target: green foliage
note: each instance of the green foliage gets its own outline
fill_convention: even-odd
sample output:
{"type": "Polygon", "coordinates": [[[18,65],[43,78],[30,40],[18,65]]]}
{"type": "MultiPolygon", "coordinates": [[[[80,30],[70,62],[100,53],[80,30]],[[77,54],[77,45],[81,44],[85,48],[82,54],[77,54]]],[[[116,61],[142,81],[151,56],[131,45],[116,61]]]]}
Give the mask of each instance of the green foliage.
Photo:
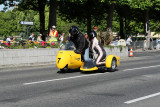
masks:
{"type": "Polygon", "coordinates": [[[132,8],[139,8],[143,10],[145,10],[149,8],[150,7],[152,7],[154,2],[152,1],[154,0],[129,0],[129,3],[132,8]]]}
{"type": "Polygon", "coordinates": [[[39,20],[38,22],[36,18],[37,12],[33,11],[34,10],[24,11],[19,11],[16,9],[11,12],[11,11],[4,12],[0,12],[1,17],[0,18],[0,35],[1,37],[5,35],[10,36],[19,35],[21,33],[26,33],[27,27],[26,25],[22,25],[18,22],[23,21],[29,21],[36,22],[34,26],[29,26],[29,33],[33,32],[38,31],[40,26],[39,25],[39,20]]]}
{"type": "MultiPolygon", "coordinates": [[[[87,31],[87,12],[91,12],[91,27],[96,26],[99,28],[99,31],[106,31],[107,29],[108,6],[108,5],[113,4],[115,4],[115,8],[113,20],[113,32],[119,32],[120,28],[119,21],[119,17],[122,16],[124,20],[124,33],[127,35],[133,34],[136,35],[137,33],[144,34],[144,27],[145,29],[144,22],[145,18],[144,13],[146,10],[150,10],[150,19],[151,31],[159,32],[160,22],[159,18],[160,14],[160,0],[97,0],[92,0],[90,5],[86,5],[89,0],[71,0],[67,1],[63,0],[57,0],[58,2],[57,19],[57,29],[60,35],[64,32],[67,37],[69,28],[73,25],[77,25],[82,33],[86,33],[87,31]]],[[[40,28],[39,12],[38,12],[36,7],[38,7],[38,0],[24,0],[22,4],[19,6],[20,8],[10,11],[0,12],[0,36],[1,38],[5,36],[16,36],[14,35],[26,36],[27,25],[22,25],[18,22],[23,21],[30,21],[34,22],[34,26],[29,26],[29,33],[30,35],[33,31],[35,33],[35,37],[39,34],[40,28]],[[30,4],[25,8],[26,4],[31,2],[36,5],[34,6],[30,4]],[[19,10],[22,9],[23,7],[23,10],[19,10]]],[[[47,4],[45,7],[45,30],[47,34],[48,32],[49,9],[49,7],[47,4]]],[[[7,0],[1,0],[4,2],[0,2],[0,4],[5,2],[7,0]]]]}

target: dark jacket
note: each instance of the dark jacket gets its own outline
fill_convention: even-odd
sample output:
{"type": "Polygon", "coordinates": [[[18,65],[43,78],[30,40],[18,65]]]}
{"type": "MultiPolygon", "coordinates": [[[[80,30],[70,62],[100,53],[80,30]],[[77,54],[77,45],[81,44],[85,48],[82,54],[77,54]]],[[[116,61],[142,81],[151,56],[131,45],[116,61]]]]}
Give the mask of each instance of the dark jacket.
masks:
{"type": "Polygon", "coordinates": [[[89,44],[87,40],[86,40],[84,35],[80,32],[75,36],[73,37],[75,38],[70,38],[71,41],[75,44],[76,50],[80,51],[80,53],[84,55],[85,51],[85,49],[87,49],[89,44]]]}

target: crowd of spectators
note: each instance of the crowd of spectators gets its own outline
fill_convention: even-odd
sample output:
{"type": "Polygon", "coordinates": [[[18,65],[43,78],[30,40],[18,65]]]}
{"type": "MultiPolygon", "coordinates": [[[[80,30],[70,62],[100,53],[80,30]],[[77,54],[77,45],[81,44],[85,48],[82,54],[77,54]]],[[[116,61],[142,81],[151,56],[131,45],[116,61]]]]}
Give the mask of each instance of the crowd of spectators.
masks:
{"type": "Polygon", "coordinates": [[[55,27],[53,24],[52,29],[51,28],[48,36],[47,36],[40,34],[37,36],[36,37],[34,33],[31,33],[31,34],[28,39],[22,39],[22,36],[20,39],[16,39],[16,38],[12,36],[7,36],[9,37],[5,36],[2,42],[1,40],[0,43],[4,43],[4,44],[9,47],[12,45],[10,44],[17,43],[23,45],[27,44],[28,46],[28,43],[37,43],[35,44],[39,43],[44,46],[46,43],[49,43],[53,45],[58,44],[62,44],[64,42],[70,41],[69,38],[69,37],[68,35],[66,39],[65,37],[65,33],[63,32],[62,34],[58,34],[58,31],[56,29],[56,25],[55,27]],[[45,36],[45,40],[44,38],[45,36]]]}
{"type": "MultiPolygon", "coordinates": [[[[51,28],[49,33],[48,36],[47,36],[40,34],[37,36],[36,37],[34,33],[31,33],[31,34],[28,39],[29,42],[37,42],[45,44],[44,43],[46,42],[55,43],[53,44],[57,43],[61,45],[61,44],[65,42],[69,43],[69,45],[73,45],[72,41],[71,43],[70,40],[70,36],[71,36],[70,34],[66,35],[63,31],[62,34],[58,34],[58,31],[56,30],[56,26],[53,25],[52,28],[51,28]],[[44,37],[46,37],[45,40],[44,42],[44,37]]],[[[5,43],[10,45],[12,43],[17,39],[12,36],[10,36],[6,37],[6,35],[3,41],[7,41],[5,43]]],[[[126,44],[128,47],[130,49],[132,41],[133,41],[131,36],[129,36],[126,41],[126,44]]],[[[117,36],[113,39],[111,43],[114,44],[116,44],[121,38],[119,35],[117,36]]],[[[86,32],[85,34],[85,38],[88,38],[88,34],[86,32]]],[[[151,37],[150,40],[151,44],[153,41],[153,40],[151,37]]]]}

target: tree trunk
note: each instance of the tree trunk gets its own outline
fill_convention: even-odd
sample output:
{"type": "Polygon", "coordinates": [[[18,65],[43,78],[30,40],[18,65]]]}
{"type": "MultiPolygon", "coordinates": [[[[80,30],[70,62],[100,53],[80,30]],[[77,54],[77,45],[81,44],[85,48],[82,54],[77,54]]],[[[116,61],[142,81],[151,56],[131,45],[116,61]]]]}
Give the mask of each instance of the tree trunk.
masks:
{"type": "Polygon", "coordinates": [[[13,0],[10,0],[9,3],[9,7],[12,7],[13,5],[13,0]]]}
{"type": "Polygon", "coordinates": [[[57,0],[50,0],[50,5],[49,18],[48,31],[49,32],[52,26],[55,25],[56,27],[56,16],[57,4],[57,0]]]}
{"type": "Polygon", "coordinates": [[[43,40],[45,40],[45,17],[44,13],[45,9],[46,0],[38,0],[39,7],[40,21],[40,32],[43,36],[42,37],[43,40]]]}
{"type": "Polygon", "coordinates": [[[87,17],[87,33],[88,35],[91,31],[91,16],[90,12],[88,12],[87,17]]]}
{"type": "Polygon", "coordinates": [[[104,44],[108,45],[112,40],[113,39],[112,35],[113,37],[112,24],[113,20],[114,6],[116,5],[112,4],[108,6],[110,7],[109,8],[107,20],[107,34],[104,38],[104,44]]]}
{"type": "Polygon", "coordinates": [[[150,29],[149,22],[149,10],[146,10],[145,13],[145,24],[144,28],[146,35],[147,36],[148,36],[147,33],[150,29]]]}
{"type": "Polygon", "coordinates": [[[125,38],[123,30],[124,31],[123,29],[124,27],[123,21],[123,17],[120,16],[119,21],[120,19],[120,35],[123,40],[125,38]]]}
{"type": "Polygon", "coordinates": [[[87,2],[86,8],[87,6],[86,10],[87,14],[87,34],[90,34],[91,30],[91,16],[90,5],[92,2],[93,1],[89,0],[87,2]]]}
{"type": "Polygon", "coordinates": [[[112,32],[112,26],[113,16],[114,8],[114,4],[110,4],[112,5],[109,5],[109,9],[107,21],[107,29],[110,29],[112,32]]]}
{"type": "Polygon", "coordinates": [[[149,49],[150,47],[150,39],[151,37],[150,32],[149,19],[149,10],[146,10],[145,13],[145,34],[147,42],[146,43],[146,48],[149,49]]]}

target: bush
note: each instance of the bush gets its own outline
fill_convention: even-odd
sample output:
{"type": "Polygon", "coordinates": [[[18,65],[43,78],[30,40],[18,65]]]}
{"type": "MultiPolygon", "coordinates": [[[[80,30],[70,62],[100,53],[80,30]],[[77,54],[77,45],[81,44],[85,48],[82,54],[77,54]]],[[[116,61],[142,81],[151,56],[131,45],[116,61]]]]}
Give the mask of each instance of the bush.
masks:
{"type": "Polygon", "coordinates": [[[102,33],[101,31],[100,36],[100,42],[104,45],[109,45],[113,39],[112,29],[111,31],[111,29],[107,29],[107,31],[102,33]]]}
{"type": "Polygon", "coordinates": [[[0,45],[1,46],[0,49],[6,48],[11,49],[24,49],[39,48],[59,48],[60,44],[59,46],[59,43],[45,42],[38,42],[24,41],[19,41],[19,43],[14,43],[16,42],[11,43],[7,43],[4,41],[3,43],[1,40],[0,45]]]}

